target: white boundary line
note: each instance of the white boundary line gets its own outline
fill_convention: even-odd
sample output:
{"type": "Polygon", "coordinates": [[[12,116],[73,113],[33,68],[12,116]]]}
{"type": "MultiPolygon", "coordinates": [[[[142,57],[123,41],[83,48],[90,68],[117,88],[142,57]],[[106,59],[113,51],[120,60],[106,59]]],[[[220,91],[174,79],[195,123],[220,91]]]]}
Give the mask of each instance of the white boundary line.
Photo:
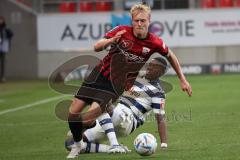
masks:
{"type": "Polygon", "coordinates": [[[13,112],[29,108],[42,104],[43,104],[53,101],[57,100],[61,98],[67,97],[66,95],[62,95],[60,96],[54,97],[45,99],[32,103],[21,106],[19,106],[14,108],[1,111],[0,110],[0,115],[3,115],[4,114],[13,112]]]}

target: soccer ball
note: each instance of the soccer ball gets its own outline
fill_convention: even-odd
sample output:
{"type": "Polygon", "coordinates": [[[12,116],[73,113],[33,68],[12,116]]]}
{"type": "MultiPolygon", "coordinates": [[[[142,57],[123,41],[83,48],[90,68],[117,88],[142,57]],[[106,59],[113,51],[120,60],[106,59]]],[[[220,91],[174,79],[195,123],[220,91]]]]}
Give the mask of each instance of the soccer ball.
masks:
{"type": "Polygon", "coordinates": [[[152,134],[148,133],[143,133],[139,134],[135,139],[134,142],[134,146],[137,153],[142,156],[147,156],[151,155],[156,152],[157,146],[157,141],[156,139],[152,134]]]}

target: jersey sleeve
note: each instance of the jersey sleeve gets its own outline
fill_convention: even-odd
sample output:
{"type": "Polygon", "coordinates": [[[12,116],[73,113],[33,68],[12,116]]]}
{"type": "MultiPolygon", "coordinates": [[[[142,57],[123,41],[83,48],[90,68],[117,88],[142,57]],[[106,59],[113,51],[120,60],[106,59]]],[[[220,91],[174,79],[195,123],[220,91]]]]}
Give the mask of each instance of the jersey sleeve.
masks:
{"type": "Polygon", "coordinates": [[[167,45],[166,45],[162,39],[158,38],[156,40],[156,46],[157,44],[156,48],[156,52],[157,52],[163,56],[168,56],[169,49],[167,45]]]}
{"type": "Polygon", "coordinates": [[[151,105],[153,109],[153,111],[155,114],[159,114],[164,115],[165,113],[164,109],[165,103],[165,98],[158,96],[154,97],[152,97],[152,105],[151,105]]]}
{"type": "Polygon", "coordinates": [[[117,34],[115,33],[117,33],[122,30],[122,27],[121,26],[117,26],[115,27],[109,31],[104,35],[104,38],[108,39],[111,38],[117,34]]]}

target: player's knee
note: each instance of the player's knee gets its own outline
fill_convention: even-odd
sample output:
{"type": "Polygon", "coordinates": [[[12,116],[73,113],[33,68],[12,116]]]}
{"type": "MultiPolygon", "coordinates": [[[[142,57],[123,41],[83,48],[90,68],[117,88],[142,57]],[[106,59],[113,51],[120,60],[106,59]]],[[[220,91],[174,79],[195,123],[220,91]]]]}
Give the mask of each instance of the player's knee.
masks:
{"type": "Polygon", "coordinates": [[[85,142],[89,142],[89,141],[85,134],[83,132],[82,140],[85,142]]]}
{"type": "Polygon", "coordinates": [[[78,115],[70,113],[68,115],[68,121],[76,121],[78,117],[78,115]]]}
{"type": "Polygon", "coordinates": [[[70,113],[68,115],[68,122],[78,122],[82,124],[83,123],[82,120],[82,116],[78,114],[74,114],[70,113]]]}
{"type": "Polygon", "coordinates": [[[91,128],[95,126],[96,125],[96,121],[95,123],[97,117],[99,117],[102,113],[101,114],[101,109],[99,108],[95,108],[87,112],[86,112],[79,115],[83,118],[82,119],[84,127],[89,128],[91,128]]]}
{"type": "Polygon", "coordinates": [[[84,123],[83,124],[86,129],[88,129],[92,128],[96,126],[96,121],[94,120],[91,120],[87,121],[83,121],[84,123]]]}
{"type": "Polygon", "coordinates": [[[83,109],[85,105],[85,102],[79,99],[75,98],[72,100],[71,107],[69,109],[69,113],[78,115],[79,114],[80,114],[83,109]]]}

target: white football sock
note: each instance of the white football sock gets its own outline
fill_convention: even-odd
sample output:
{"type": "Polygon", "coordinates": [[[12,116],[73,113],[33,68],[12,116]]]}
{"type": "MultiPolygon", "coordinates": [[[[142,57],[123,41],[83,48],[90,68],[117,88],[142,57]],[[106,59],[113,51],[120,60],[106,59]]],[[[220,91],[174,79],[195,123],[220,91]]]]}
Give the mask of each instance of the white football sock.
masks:
{"type": "Polygon", "coordinates": [[[85,143],[87,142],[81,142],[81,153],[100,153],[100,152],[104,153],[108,152],[111,146],[103,144],[93,143],[89,142],[85,143]]]}
{"type": "Polygon", "coordinates": [[[118,145],[119,145],[118,141],[116,137],[116,135],[113,124],[111,118],[108,113],[103,113],[102,115],[98,117],[99,124],[100,124],[108,138],[111,146],[118,145]]]}

